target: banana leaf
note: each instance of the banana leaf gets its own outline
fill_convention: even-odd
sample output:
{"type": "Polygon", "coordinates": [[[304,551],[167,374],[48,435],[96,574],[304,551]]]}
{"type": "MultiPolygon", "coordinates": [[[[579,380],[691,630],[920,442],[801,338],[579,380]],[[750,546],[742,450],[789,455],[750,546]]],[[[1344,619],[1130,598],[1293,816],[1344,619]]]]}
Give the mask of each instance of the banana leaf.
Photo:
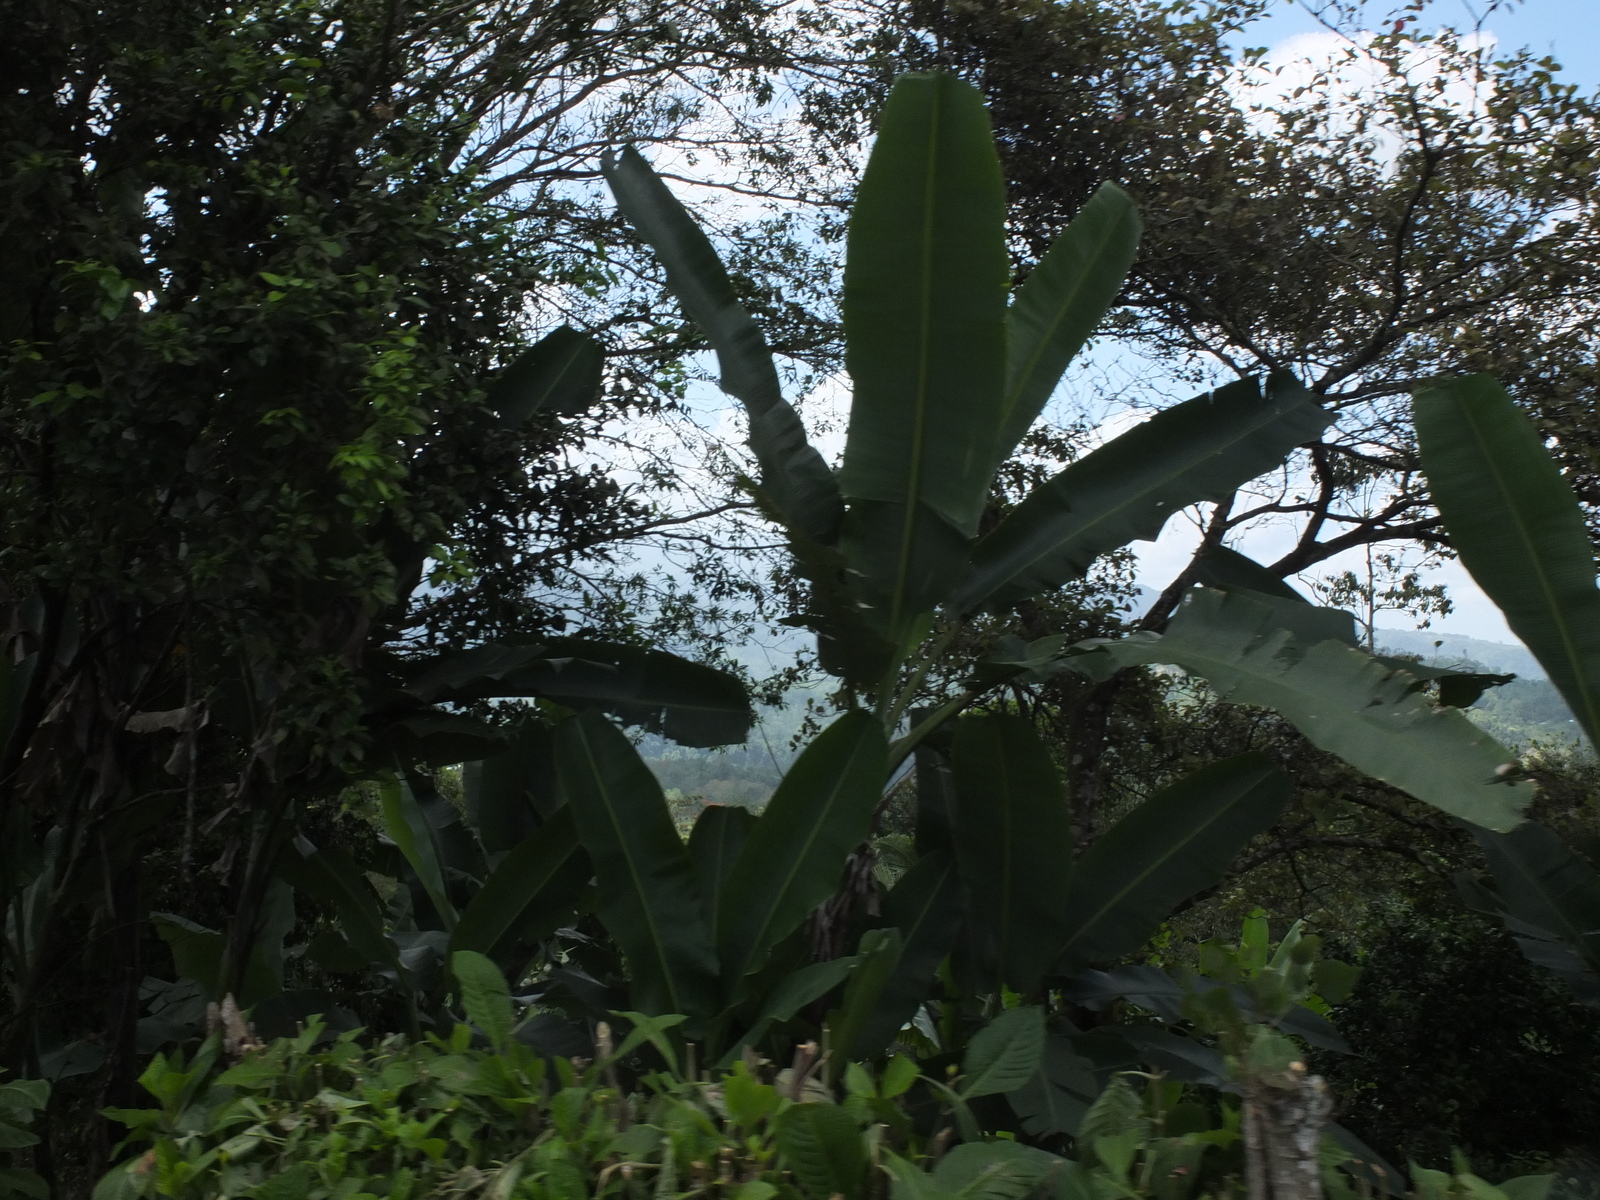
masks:
{"type": "Polygon", "coordinates": [[[1071,875],[1066,906],[1069,931],[1056,946],[1068,971],[1089,962],[1113,960],[1135,950],[1151,937],[1179,903],[1221,880],[1245,846],[1277,821],[1293,792],[1291,780],[1261,754],[1249,753],[1206,766],[1160,791],[1114,825],[1080,857],[1071,875]]]}
{"type": "Polygon", "coordinates": [[[1019,290],[1007,315],[1008,351],[1006,388],[997,447],[996,468],[1013,451],[1043,409],[1063,373],[1113,303],[1137,252],[1142,225],[1132,199],[1119,188],[1110,183],[1102,185],[1053,243],[1019,290]]]}
{"type": "Polygon", "coordinates": [[[659,785],[628,739],[601,715],[589,711],[557,726],[555,745],[558,778],[595,871],[599,917],[624,953],[630,969],[633,1008],[651,1015],[683,1014],[694,1022],[692,1033],[718,1009],[716,960],[687,851],[673,824],[659,785]]]}
{"type": "Polygon", "coordinates": [[[846,857],[867,838],[886,774],[887,744],[880,723],[868,713],[858,710],[844,714],[811,742],[787,772],[746,839],[718,897],[718,944],[725,987],[736,988],[747,973],[760,967],[771,947],[794,929],[836,889],[846,857]]]}
{"type": "Polygon", "coordinates": [[[1508,625],[1539,661],[1592,741],[1600,745],[1600,601],[1594,552],[1577,497],[1544,446],[1539,433],[1495,380],[1481,375],[1437,383],[1416,392],[1414,407],[1419,449],[1430,492],[1464,566],[1505,615],[1508,625]]]}
{"type": "Polygon", "coordinates": [[[497,413],[501,426],[514,429],[538,413],[547,412],[562,415],[576,415],[588,409],[600,396],[605,349],[595,339],[563,325],[536,343],[501,372],[487,390],[486,403],[497,413]]]}
{"type": "Polygon", "coordinates": [[[952,759],[957,799],[955,838],[956,857],[975,914],[982,920],[993,941],[1003,981],[1015,992],[1028,992],[1058,953],[1067,933],[1069,876],[1073,860],[1070,816],[1057,767],[1030,722],[1010,714],[965,717],[957,724],[952,759]]]}
{"type": "Polygon", "coordinates": [[[1363,771],[1468,822],[1504,832],[1517,824],[1532,795],[1531,784],[1516,781],[1508,767],[1513,756],[1455,709],[1437,707],[1422,693],[1417,677],[1333,639],[1310,643],[1279,627],[1277,610],[1241,592],[1226,593],[1196,587],[1163,635],[1139,634],[1104,646],[1101,652],[1117,667],[1168,662],[1209,680],[1225,700],[1275,709],[1315,743],[1363,771]]]}
{"type": "Polygon", "coordinates": [[[670,287],[717,352],[723,390],[743,402],[749,420],[749,440],[762,471],[761,484],[786,525],[805,538],[829,546],[835,541],[844,512],[839,487],[823,457],[809,443],[797,412],[783,399],[779,378],[768,347],[752,319],[738,301],[726,271],[707,237],[642,157],[630,147],[618,156],[602,159],[602,169],[621,210],[665,266],[670,287]]]}
{"type": "Polygon", "coordinates": [[[1270,380],[1264,390],[1254,380],[1241,380],[1168,409],[1087,455],[1035,489],[973,549],[972,572],[949,601],[961,611],[1008,604],[1080,578],[1095,558],[1137,539],[1154,539],[1171,516],[1194,502],[1218,499],[1280,464],[1293,448],[1317,437],[1331,419],[1308,391],[1284,376],[1270,380]]]}

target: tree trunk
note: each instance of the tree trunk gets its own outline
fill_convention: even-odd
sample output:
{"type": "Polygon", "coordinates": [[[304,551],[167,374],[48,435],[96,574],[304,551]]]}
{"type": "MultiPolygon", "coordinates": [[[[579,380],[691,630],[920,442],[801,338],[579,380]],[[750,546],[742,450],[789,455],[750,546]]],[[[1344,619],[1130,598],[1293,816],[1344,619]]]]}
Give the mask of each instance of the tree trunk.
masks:
{"type": "Polygon", "coordinates": [[[1243,1093],[1243,1125],[1248,1200],[1323,1200],[1319,1158],[1321,1136],[1332,1110],[1332,1099],[1324,1079],[1308,1074],[1296,1063],[1287,1072],[1258,1074],[1247,1080],[1243,1093]]]}
{"type": "MultiPolygon", "coordinates": [[[[142,1090],[137,1083],[141,1065],[137,1042],[140,989],[144,976],[141,951],[144,919],[138,856],[134,856],[108,888],[106,919],[111,931],[109,954],[111,961],[107,984],[105,1046],[108,1052],[99,1108],[139,1108],[142,1090]]],[[[98,1117],[96,1174],[110,1167],[116,1138],[113,1134],[109,1120],[98,1117]]]]}

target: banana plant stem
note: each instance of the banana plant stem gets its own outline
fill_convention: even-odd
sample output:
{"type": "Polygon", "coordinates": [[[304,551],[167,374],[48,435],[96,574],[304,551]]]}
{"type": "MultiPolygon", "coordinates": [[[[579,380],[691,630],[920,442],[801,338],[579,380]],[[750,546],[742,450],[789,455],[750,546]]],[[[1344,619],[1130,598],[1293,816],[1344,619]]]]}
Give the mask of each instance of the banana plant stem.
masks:
{"type": "Polygon", "coordinates": [[[980,689],[969,689],[940,707],[902,737],[891,743],[889,752],[888,775],[892,777],[894,773],[915,748],[932,732],[981,694],[980,689]]]}
{"type": "Polygon", "coordinates": [[[948,628],[931,644],[922,656],[883,717],[887,731],[892,732],[897,725],[933,666],[940,658],[961,629],[960,622],[952,622],[948,628]]]}

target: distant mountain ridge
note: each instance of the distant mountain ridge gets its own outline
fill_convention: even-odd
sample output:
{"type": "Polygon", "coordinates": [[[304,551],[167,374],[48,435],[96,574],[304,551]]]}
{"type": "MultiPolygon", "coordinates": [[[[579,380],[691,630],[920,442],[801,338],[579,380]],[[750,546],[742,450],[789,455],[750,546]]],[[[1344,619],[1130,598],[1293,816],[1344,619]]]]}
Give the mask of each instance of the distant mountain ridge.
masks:
{"type": "Polygon", "coordinates": [[[1395,653],[1420,655],[1428,665],[1443,665],[1461,661],[1473,663],[1501,672],[1514,674],[1523,679],[1540,680],[1547,678],[1546,673],[1531,653],[1520,644],[1496,642],[1459,635],[1428,630],[1399,630],[1379,628],[1376,632],[1376,640],[1382,650],[1395,653]]]}

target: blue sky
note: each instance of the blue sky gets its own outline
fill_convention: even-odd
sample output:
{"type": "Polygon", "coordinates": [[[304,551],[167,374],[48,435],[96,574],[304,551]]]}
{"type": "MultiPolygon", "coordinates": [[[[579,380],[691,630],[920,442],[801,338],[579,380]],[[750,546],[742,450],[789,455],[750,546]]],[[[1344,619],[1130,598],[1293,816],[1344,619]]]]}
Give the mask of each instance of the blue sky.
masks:
{"type": "MultiPolygon", "coordinates": [[[[1516,5],[1500,5],[1483,20],[1484,29],[1495,34],[1502,46],[1526,46],[1556,58],[1563,66],[1566,79],[1590,90],[1600,85],[1600,0],[1524,0],[1516,5]]],[[[1270,46],[1296,35],[1317,31],[1323,28],[1297,0],[1283,0],[1276,11],[1248,29],[1244,44],[1270,46]]],[[[1489,0],[1434,0],[1428,14],[1438,23],[1470,28],[1489,6],[1489,0]]],[[[1392,6],[1379,3],[1369,7],[1375,21],[1392,6]]]]}

